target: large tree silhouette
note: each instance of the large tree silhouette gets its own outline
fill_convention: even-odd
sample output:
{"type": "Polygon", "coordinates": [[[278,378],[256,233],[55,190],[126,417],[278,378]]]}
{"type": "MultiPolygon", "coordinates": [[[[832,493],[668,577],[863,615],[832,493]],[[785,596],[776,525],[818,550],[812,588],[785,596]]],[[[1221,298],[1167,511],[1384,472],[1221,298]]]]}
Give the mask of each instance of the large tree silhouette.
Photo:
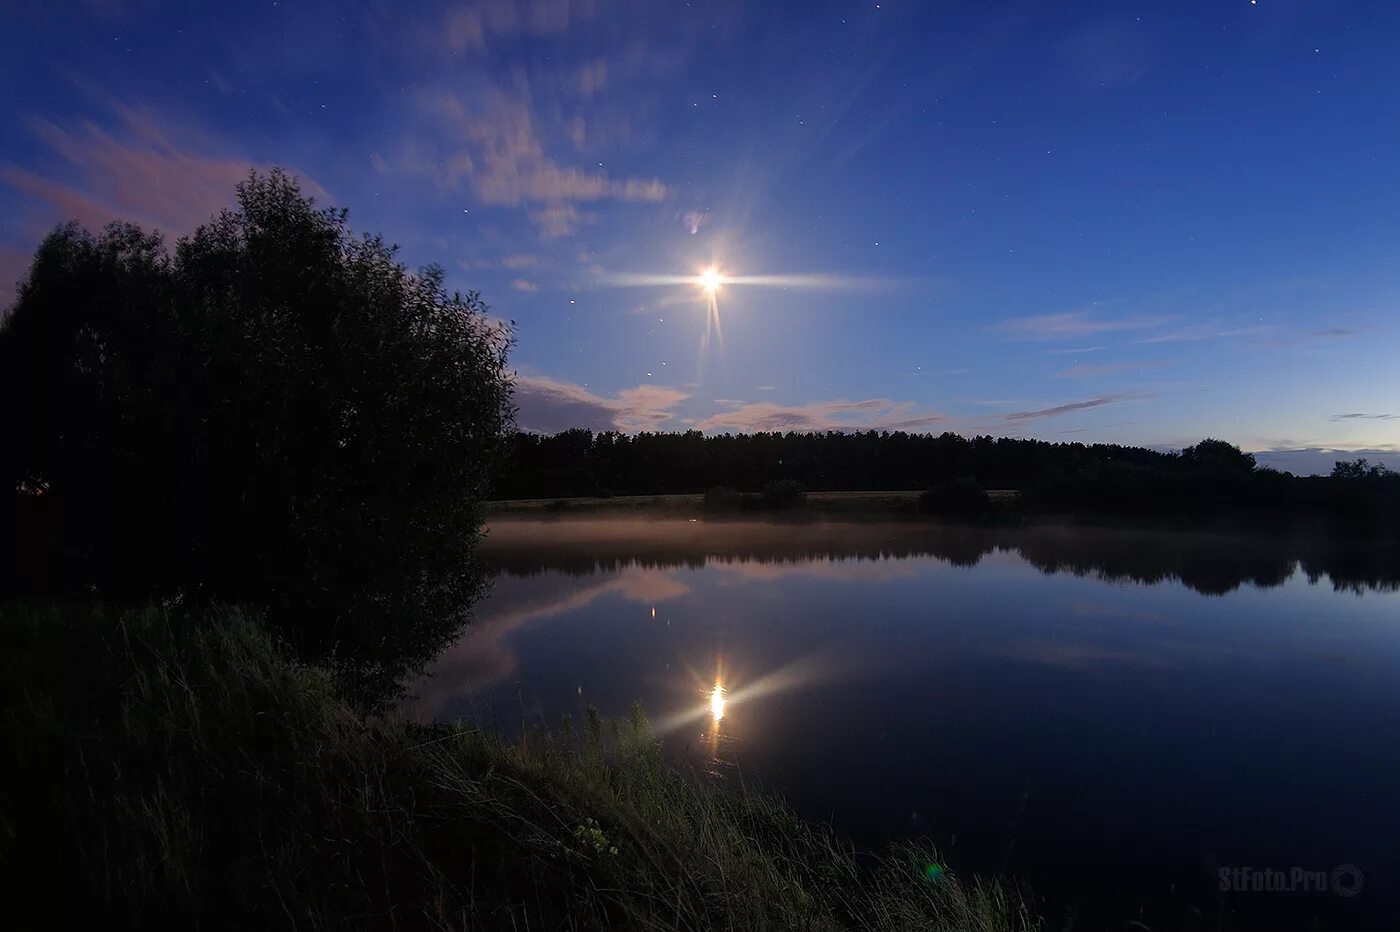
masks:
{"type": "Polygon", "coordinates": [[[239,185],[236,210],[224,212],[168,252],[159,236],[121,223],[95,236],[71,224],[45,238],[0,335],[0,398],[4,398],[0,484],[15,531],[11,586],[125,597],[244,601],[264,605],[285,635],[305,655],[328,656],[369,689],[383,686],[427,658],[450,636],[481,585],[471,561],[484,498],[512,412],[506,362],[511,333],[490,320],[477,294],[447,294],[440,269],[411,275],[379,237],[351,235],[345,211],[318,208],[288,176],[275,172],[239,185]]]}

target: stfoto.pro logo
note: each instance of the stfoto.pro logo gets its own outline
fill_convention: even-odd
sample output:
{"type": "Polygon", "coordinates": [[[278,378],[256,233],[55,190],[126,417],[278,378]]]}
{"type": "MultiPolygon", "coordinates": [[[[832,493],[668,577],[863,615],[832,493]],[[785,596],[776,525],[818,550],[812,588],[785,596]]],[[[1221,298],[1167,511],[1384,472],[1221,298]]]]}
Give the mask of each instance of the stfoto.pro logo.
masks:
{"type": "Polygon", "coordinates": [[[1352,897],[1360,893],[1364,884],[1364,874],[1353,864],[1341,864],[1330,870],[1311,870],[1295,866],[1287,870],[1247,867],[1221,867],[1218,872],[1220,892],[1253,893],[1288,893],[1317,894],[1330,892],[1341,897],[1352,897]]]}

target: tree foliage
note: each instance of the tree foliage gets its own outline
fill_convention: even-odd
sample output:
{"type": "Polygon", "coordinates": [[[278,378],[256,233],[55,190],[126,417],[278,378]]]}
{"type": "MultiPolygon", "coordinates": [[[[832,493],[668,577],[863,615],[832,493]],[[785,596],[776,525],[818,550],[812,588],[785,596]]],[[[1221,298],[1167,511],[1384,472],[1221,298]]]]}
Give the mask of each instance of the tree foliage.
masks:
{"type": "Polygon", "coordinates": [[[1180,455],[1183,462],[1196,468],[1223,473],[1231,472],[1243,474],[1253,471],[1257,465],[1254,455],[1242,451],[1236,446],[1217,439],[1208,438],[1182,450],[1180,455]]]}
{"type": "Polygon", "coordinates": [[[919,434],[896,431],[726,434],[707,436],[698,431],[627,434],[576,429],[549,436],[520,433],[512,441],[511,467],[501,480],[499,491],[504,497],[523,498],[616,494],[699,493],[716,486],[757,494],[770,482],[791,479],[811,491],[922,489],[936,483],[971,477],[985,488],[1017,488],[1043,469],[1074,471],[1109,463],[1169,469],[1180,457],[1156,450],[1107,444],[1055,444],[1025,439],[919,434]]]}
{"type": "Polygon", "coordinates": [[[1353,461],[1336,461],[1330,476],[1335,479],[1358,481],[1371,480],[1382,480],[1390,475],[1390,471],[1382,464],[1371,464],[1366,458],[1359,458],[1353,461]]]}
{"type": "Polygon", "coordinates": [[[490,321],[478,294],[448,294],[439,268],[411,275],[379,237],[352,235],[344,210],[318,209],[290,177],[276,172],[240,184],[237,209],[220,214],[168,252],[159,235],[119,223],[95,236],[71,224],[44,239],[0,335],[0,396],[5,399],[0,477],[22,565],[12,587],[95,592],[104,596],[235,600],[267,605],[288,639],[306,655],[329,652],[373,681],[387,681],[428,658],[451,632],[481,585],[471,559],[484,499],[512,413],[506,363],[511,331],[490,321]]]}

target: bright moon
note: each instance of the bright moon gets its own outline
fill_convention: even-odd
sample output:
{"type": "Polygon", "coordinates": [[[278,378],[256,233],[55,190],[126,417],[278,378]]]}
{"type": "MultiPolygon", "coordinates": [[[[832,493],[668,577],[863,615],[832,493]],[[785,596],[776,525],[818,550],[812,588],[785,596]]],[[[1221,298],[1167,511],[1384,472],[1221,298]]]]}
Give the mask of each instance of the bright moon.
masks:
{"type": "Polygon", "coordinates": [[[723,278],[719,271],[716,267],[712,266],[703,270],[700,274],[697,279],[698,284],[708,293],[712,295],[717,291],[723,282],[723,278]]]}

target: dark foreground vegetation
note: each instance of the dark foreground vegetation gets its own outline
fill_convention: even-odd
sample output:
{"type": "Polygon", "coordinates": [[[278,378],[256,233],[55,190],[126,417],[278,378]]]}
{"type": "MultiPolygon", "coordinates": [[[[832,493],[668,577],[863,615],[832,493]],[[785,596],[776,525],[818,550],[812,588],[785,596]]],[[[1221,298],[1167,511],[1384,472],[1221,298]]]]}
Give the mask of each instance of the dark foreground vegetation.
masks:
{"type": "Polygon", "coordinates": [[[1330,476],[1301,476],[1257,466],[1253,456],[1224,441],[1209,439],[1175,453],[1111,444],[1054,443],[1024,439],[877,432],[775,433],[706,436],[698,432],[621,434],[572,430],[550,436],[517,433],[511,437],[510,467],[494,488],[498,498],[510,499],[704,494],[706,511],[794,508],[804,492],[927,490],[917,511],[977,521],[996,517],[981,490],[1016,490],[1016,514],[1077,514],[1149,519],[1196,519],[1228,516],[1274,520],[1285,518],[1337,522],[1350,531],[1400,533],[1400,475],[1362,460],[1338,463],[1330,476]],[[779,500],[772,495],[779,487],[797,491],[779,500]]]}
{"type": "Polygon", "coordinates": [[[862,861],[827,832],[799,821],[778,799],[741,788],[720,789],[678,776],[663,764],[640,709],[627,721],[603,722],[591,713],[576,735],[567,722],[551,733],[532,732],[516,745],[462,726],[417,727],[396,719],[367,717],[339,697],[328,672],[290,660],[250,614],[222,608],[195,616],[149,609],[114,617],[100,610],[74,606],[2,612],[5,768],[0,773],[0,857],[16,890],[62,889],[61,898],[32,896],[10,901],[10,927],[137,928],[654,929],[1011,930],[1035,927],[1017,899],[994,885],[963,882],[943,871],[934,851],[910,844],[862,861]]]}

